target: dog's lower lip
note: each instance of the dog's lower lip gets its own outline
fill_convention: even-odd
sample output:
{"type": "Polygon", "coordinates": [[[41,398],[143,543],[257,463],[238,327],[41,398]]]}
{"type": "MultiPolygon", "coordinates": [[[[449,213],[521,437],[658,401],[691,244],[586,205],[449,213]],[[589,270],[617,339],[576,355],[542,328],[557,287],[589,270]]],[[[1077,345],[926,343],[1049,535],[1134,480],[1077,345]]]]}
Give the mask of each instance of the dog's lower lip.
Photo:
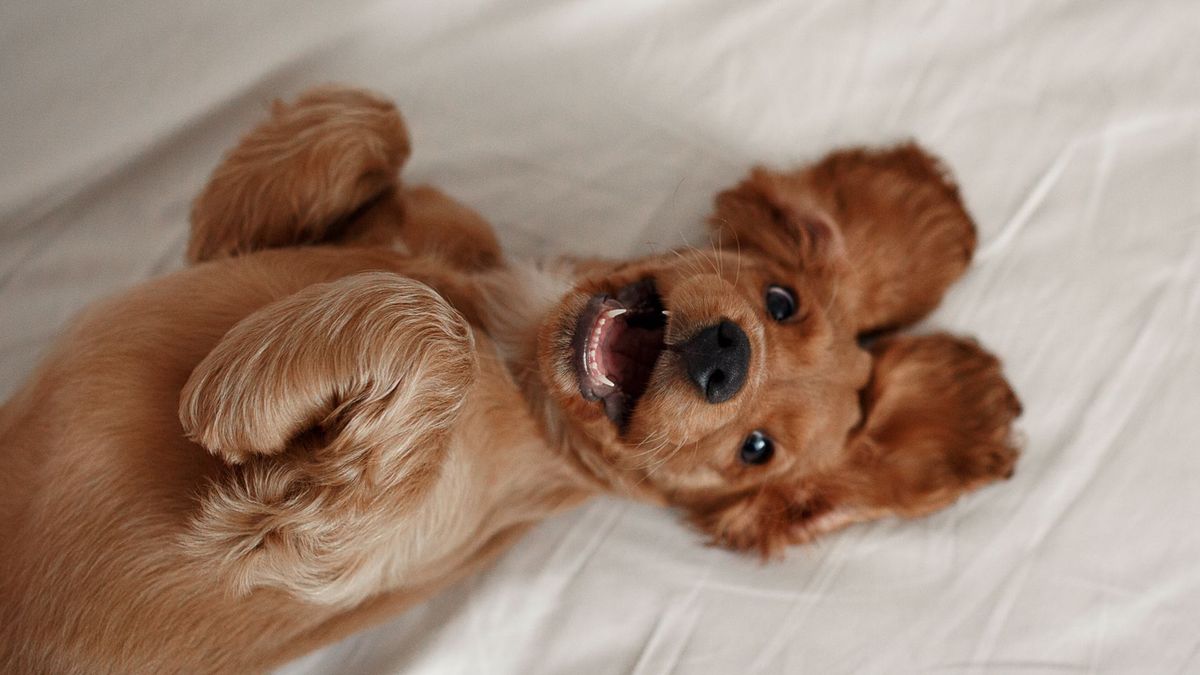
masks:
{"type": "Polygon", "coordinates": [[[575,365],[576,375],[580,384],[580,392],[584,399],[591,401],[599,400],[601,396],[588,386],[587,373],[588,343],[596,322],[600,316],[600,312],[606,310],[605,303],[612,303],[612,299],[605,293],[595,295],[587,301],[575,322],[575,332],[571,340],[571,358],[575,365]]]}

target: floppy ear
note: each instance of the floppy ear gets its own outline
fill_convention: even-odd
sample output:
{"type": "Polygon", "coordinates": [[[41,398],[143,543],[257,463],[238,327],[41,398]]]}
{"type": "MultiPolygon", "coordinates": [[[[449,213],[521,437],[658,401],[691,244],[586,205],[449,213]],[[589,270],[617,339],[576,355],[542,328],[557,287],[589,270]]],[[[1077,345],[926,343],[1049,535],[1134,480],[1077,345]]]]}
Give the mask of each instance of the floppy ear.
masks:
{"type": "Polygon", "coordinates": [[[732,249],[754,251],[806,272],[831,271],[843,272],[846,251],[842,233],[830,214],[818,203],[802,194],[789,195],[778,174],[757,166],[737,187],[718,193],[715,202],[715,211],[709,220],[719,247],[732,249]]]}
{"type": "Polygon", "coordinates": [[[854,148],[833,152],[815,164],[794,171],[780,172],[757,168],[738,186],[719,195],[711,222],[721,246],[749,248],[805,270],[815,262],[795,233],[809,230],[822,233],[809,238],[842,243],[824,250],[844,254],[844,264],[835,269],[838,297],[847,304],[859,333],[893,329],[916,321],[936,307],[949,285],[965,272],[976,242],[975,227],[947,170],[937,159],[912,142],[886,149],[854,148]],[[825,225],[835,233],[828,236],[820,225],[825,225]]]}
{"type": "Polygon", "coordinates": [[[187,259],[195,262],[271,248],[362,238],[379,233],[365,231],[381,224],[400,224],[403,202],[398,196],[398,172],[410,154],[409,135],[400,114],[390,101],[364,90],[340,87],[322,87],[305,92],[293,103],[274,102],[270,118],[244,136],[224,158],[193,205],[187,259]],[[389,212],[368,220],[362,217],[375,206],[389,212]]]}
{"type": "Polygon", "coordinates": [[[779,553],[786,545],[807,542],[818,536],[853,523],[891,516],[918,517],[949,505],[965,493],[1012,474],[1018,453],[1010,426],[1021,410],[1019,401],[1003,377],[998,360],[971,341],[940,334],[920,337],[900,336],[878,341],[872,349],[875,360],[871,381],[863,393],[864,423],[851,434],[843,451],[831,466],[791,483],[780,481],[729,499],[701,513],[696,522],[712,534],[715,543],[741,550],[755,550],[767,556],[779,553]]]}
{"type": "Polygon", "coordinates": [[[398,275],[378,272],[361,274],[308,288],[265,307],[236,324],[195,369],[181,393],[180,420],[188,437],[228,464],[207,489],[182,541],[187,551],[225,571],[239,593],[264,585],[284,589],[313,602],[348,603],[384,586],[385,580],[367,577],[385,573],[392,561],[379,560],[406,508],[430,486],[443,456],[445,437],[475,376],[474,341],[464,320],[429,287],[398,275]]]}

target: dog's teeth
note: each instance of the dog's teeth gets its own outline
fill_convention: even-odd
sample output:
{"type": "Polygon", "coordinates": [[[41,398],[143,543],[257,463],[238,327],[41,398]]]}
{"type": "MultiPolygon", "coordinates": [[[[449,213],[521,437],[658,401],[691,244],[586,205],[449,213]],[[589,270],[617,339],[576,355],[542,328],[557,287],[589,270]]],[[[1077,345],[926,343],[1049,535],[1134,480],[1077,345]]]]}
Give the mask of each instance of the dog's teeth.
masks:
{"type": "Polygon", "coordinates": [[[601,322],[608,318],[613,318],[622,315],[628,311],[624,308],[616,308],[605,311],[601,318],[601,322]]]}
{"type": "Polygon", "coordinates": [[[597,376],[600,382],[610,387],[615,386],[613,382],[607,376],[602,373],[598,373],[597,376]]]}
{"type": "Polygon", "coordinates": [[[669,317],[671,313],[667,310],[662,310],[662,314],[669,317]]]}

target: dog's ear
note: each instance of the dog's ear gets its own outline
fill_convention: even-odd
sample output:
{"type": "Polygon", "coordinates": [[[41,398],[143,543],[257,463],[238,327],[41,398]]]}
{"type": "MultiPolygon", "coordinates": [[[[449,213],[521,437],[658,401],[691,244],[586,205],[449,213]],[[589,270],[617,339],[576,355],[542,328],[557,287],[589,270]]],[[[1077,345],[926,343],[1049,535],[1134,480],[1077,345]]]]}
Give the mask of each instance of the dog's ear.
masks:
{"type": "Polygon", "coordinates": [[[952,504],[960,495],[1012,474],[1017,455],[1011,423],[1020,413],[1020,403],[1002,375],[998,360],[973,342],[940,334],[920,337],[895,337],[880,341],[873,347],[874,367],[871,381],[863,393],[864,423],[851,434],[842,452],[830,466],[808,475],[776,480],[744,494],[733,495],[693,511],[693,520],[712,536],[714,543],[740,550],[755,550],[765,557],[777,554],[787,545],[807,542],[820,535],[856,522],[891,516],[918,517],[952,504]]]}
{"type": "Polygon", "coordinates": [[[193,205],[187,258],[195,262],[271,248],[354,239],[378,219],[399,225],[403,204],[398,195],[398,172],[410,153],[409,136],[403,120],[392,102],[368,91],[342,87],[325,87],[307,91],[291,104],[275,101],[270,118],[244,136],[224,158],[193,205]],[[363,217],[374,206],[390,211],[371,220],[363,217]]]}
{"type": "Polygon", "coordinates": [[[388,548],[387,536],[439,472],[447,434],[474,379],[476,364],[472,337],[463,318],[426,285],[389,273],[365,273],[310,287],[263,308],[236,324],[193,372],[181,394],[180,421],[188,437],[228,464],[203,495],[181,543],[196,557],[223,570],[238,593],[262,586],[281,588],[310,601],[337,604],[356,601],[389,581],[371,577],[402,566],[403,560],[376,564],[401,550],[388,548]]]}
{"type": "Polygon", "coordinates": [[[858,332],[863,333],[899,327],[916,321],[936,307],[949,285],[965,272],[976,243],[975,227],[963,204],[956,186],[941,162],[912,142],[889,148],[875,150],[859,148],[837,151],[809,166],[786,173],[757,168],[739,186],[718,195],[711,223],[721,246],[753,249],[808,273],[812,266],[840,253],[844,264],[829,268],[841,302],[846,302],[858,332]]]}
{"type": "Polygon", "coordinates": [[[718,247],[742,251],[753,251],[776,260],[789,267],[810,272],[838,269],[845,258],[845,244],[841,230],[827,211],[821,205],[802,194],[791,194],[782,175],[757,166],[740,184],[718,194],[715,201],[715,210],[709,220],[718,247]]]}

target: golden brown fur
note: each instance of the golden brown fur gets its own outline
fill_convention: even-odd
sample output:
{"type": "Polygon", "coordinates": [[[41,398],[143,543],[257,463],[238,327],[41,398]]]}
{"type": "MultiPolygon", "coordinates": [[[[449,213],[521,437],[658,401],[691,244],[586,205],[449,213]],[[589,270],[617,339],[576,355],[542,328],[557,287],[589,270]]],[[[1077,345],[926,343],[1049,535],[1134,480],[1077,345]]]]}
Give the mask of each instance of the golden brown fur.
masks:
{"type": "Polygon", "coordinates": [[[263,669],[386,617],[486,564],[534,522],[603,491],[677,507],[716,544],[767,555],[854,522],[889,516],[918,517],[1012,471],[1016,456],[1010,426],[1020,409],[995,360],[974,342],[945,335],[883,337],[864,350],[860,337],[909,324],[929,312],[970,261],[975,231],[944,168],[917,146],[839,152],[794,173],[755,169],[746,181],[718,196],[712,221],[718,245],[629,261],[561,261],[539,268],[506,262],[485,220],[432,188],[403,186],[396,176],[410,149],[403,122],[389,102],[356,89],[324,88],[282,105],[227,156],[194,206],[188,268],[99,303],[81,316],[22,389],[0,409],[0,536],[0,672],[225,672],[263,669]],[[615,408],[582,397],[576,344],[589,304],[649,279],[654,301],[669,311],[643,392],[615,408]],[[740,325],[748,344],[746,380],[729,400],[709,404],[688,379],[686,341],[720,319],[740,325]],[[763,290],[774,283],[794,291],[796,312],[777,322],[763,311],[763,290]],[[743,440],[754,429],[770,433],[776,453],[761,465],[738,459],[743,440]]]}

